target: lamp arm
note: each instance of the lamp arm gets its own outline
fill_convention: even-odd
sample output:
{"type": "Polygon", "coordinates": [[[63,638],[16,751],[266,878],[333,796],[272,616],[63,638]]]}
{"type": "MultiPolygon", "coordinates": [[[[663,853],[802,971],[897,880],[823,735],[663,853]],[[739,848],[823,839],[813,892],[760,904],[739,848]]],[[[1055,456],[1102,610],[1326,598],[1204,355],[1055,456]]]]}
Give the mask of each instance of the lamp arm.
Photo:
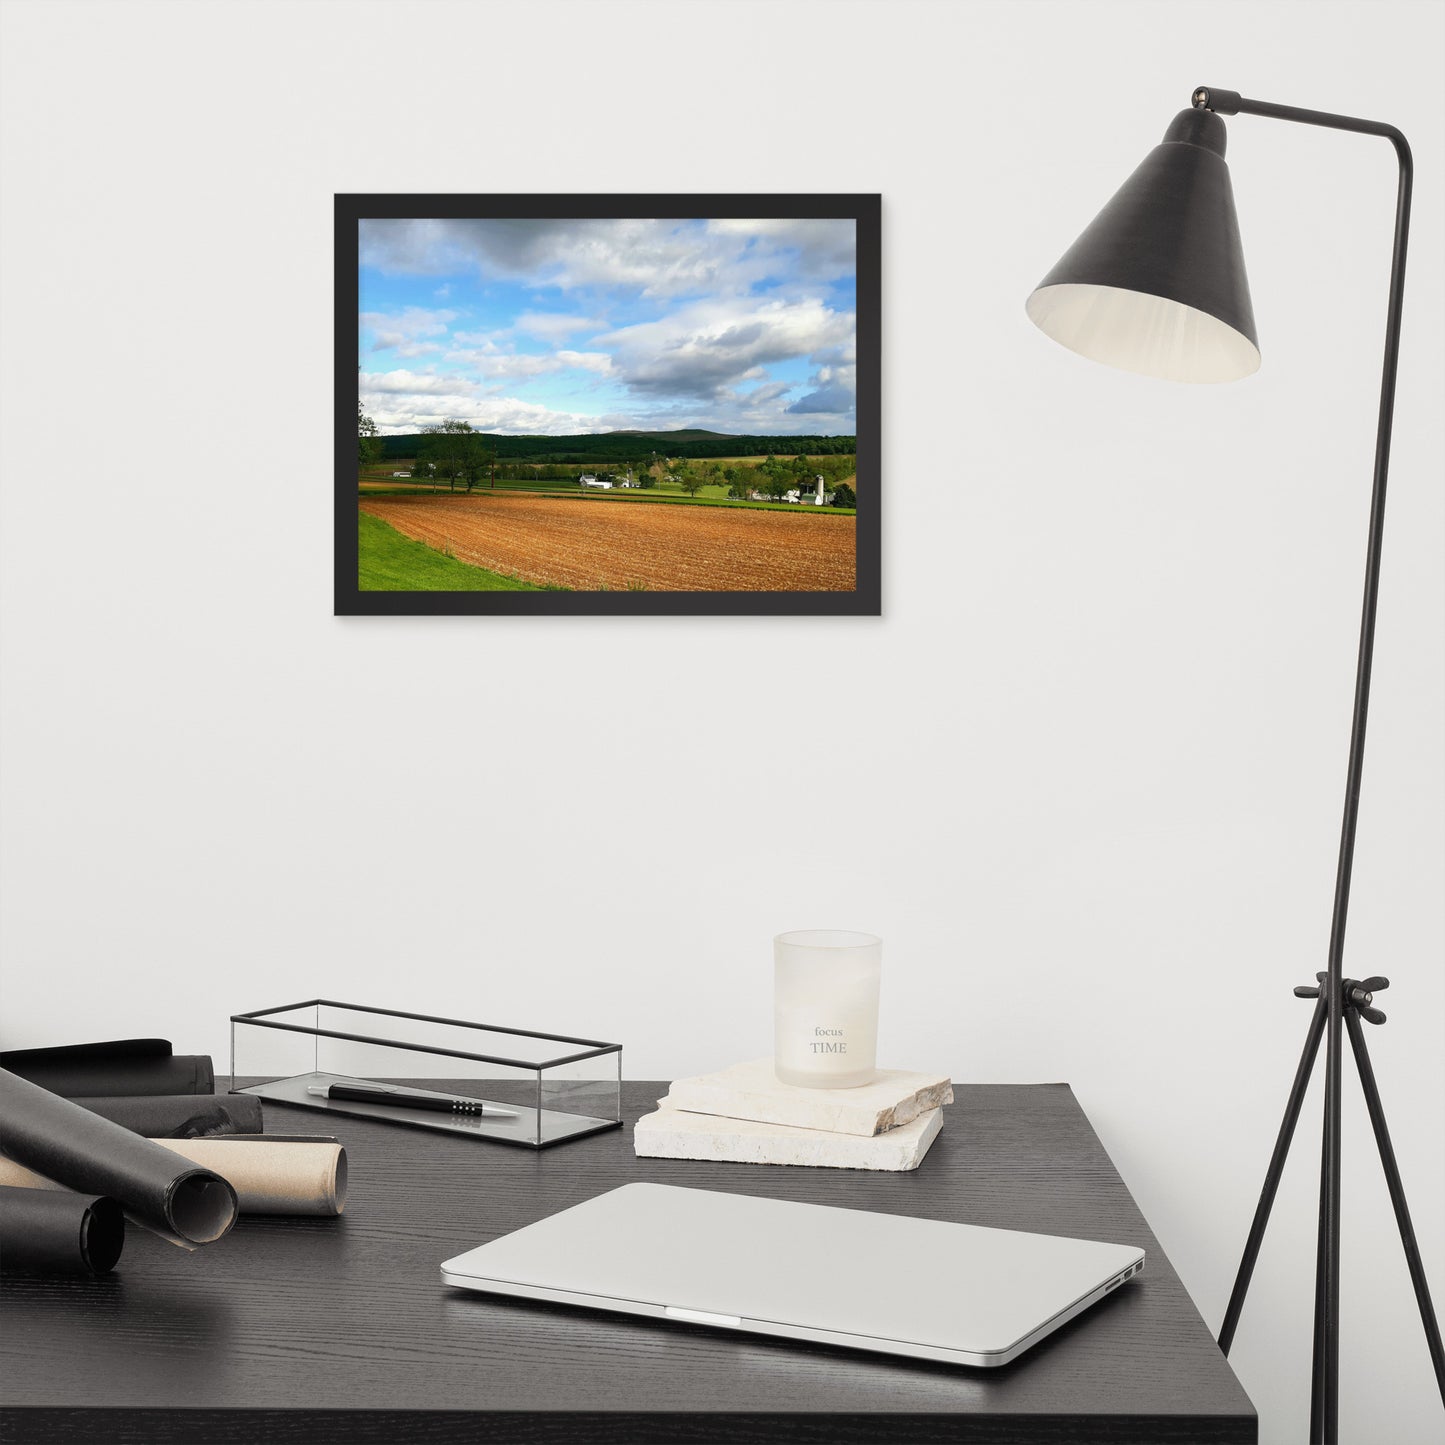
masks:
{"type": "Polygon", "coordinates": [[[1239,93],[1218,88],[1201,86],[1196,89],[1191,97],[1194,108],[1210,110],[1221,115],[1249,114],[1316,126],[1384,137],[1392,141],[1405,168],[1411,168],[1410,148],[1401,131],[1387,123],[1244,98],[1239,93]]]}
{"type": "Polygon", "coordinates": [[[1324,1156],[1322,1166],[1322,1205],[1316,1295],[1317,1368],[1311,1438],[1338,1439],[1342,1026],[1344,1008],[1342,965],[1367,720],[1387,480],[1403,302],[1403,293],[1414,166],[1409,145],[1400,129],[1385,123],[1259,101],[1213,87],[1198,87],[1192,95],[1193,107],[1224,115],[1247,114],[1381,137],[1390,140],[1398,159],[1399,175],[1363,600],[1345,802],[1329,946],[1326,991],[1328,1002],[1324,1156]]]}

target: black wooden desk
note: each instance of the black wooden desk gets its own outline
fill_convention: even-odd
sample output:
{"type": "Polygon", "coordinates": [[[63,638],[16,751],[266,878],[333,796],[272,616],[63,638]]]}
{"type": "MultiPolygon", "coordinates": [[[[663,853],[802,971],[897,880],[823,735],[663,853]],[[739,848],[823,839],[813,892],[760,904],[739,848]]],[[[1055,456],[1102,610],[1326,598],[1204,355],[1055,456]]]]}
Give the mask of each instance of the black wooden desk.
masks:
{"type": "MultiPolygon", "coordinates": [[[[1255,1413],[1066,1085],[962,1087],[928,1159],[912,1175],[634,1159],[629,1127],[536,1154],[357,1120],[334,1121],[351,1161],[350,1199],[342,1220],[243,1219],[223,1242],[190,1255],[132,1227],[117,1275],[100,1281],[5,1280],[0,1291],[0,1440],[20,1442],[176,1442],[241,1445],[257,1442],[542,1442],[629,1445],[634,1442],[1003,1442],[1015,1445],[1256,1441],[1255,1413]],[[929,1364],[450,1290],[439,1284],[438,1263],[472,1246],[623,1183],[640,1179],[1125,1242],[1148,1250],[1147,1272],[1013,1363],[996,1371],[929,1364]]],[[[320,1115],[267,1104],[267,1131],[304,1134],[321,1126],[320,1115]]],[[[629,1124],[665,1090],[659,1083],[626,1085],[629,1124]]]]}

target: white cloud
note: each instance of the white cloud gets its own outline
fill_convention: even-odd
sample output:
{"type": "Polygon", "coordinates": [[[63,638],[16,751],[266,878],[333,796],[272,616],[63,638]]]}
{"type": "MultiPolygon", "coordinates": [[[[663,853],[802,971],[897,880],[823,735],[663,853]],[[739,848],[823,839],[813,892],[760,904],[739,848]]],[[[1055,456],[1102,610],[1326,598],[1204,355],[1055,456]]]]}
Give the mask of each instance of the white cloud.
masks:
{"type": "Polygon", "coordinates": [[[614,370],[612,357],[608,353],[596,352],[580,352],[569,350],[562,350],[555,353],[556,358],[566,367],[590,371],[602,375],[610,375],[614,370]]]}
{"type": "Polygon", "coordinates": [[[360,263],[386,271],[419,274],[441,274],[475,268],[484,276],[523,280],[539,286],[621,288],[642,296],[739,293],[784,274],[817,280],[850,274],[855,262],[855,226],[851,220],[708,220],[704,225],[673,219],[580,219],[465,218],[459,219],[371,219],[359,223],[360,263]]]}
{"type": "Polygon", "coordinates": [[[511,329],[515,332],[552,342],[564,341],[577,334],[590,331],[595,332],[603,329],[604,323],[596,318],[558,313],[525,312],[517,317],[511,329]]]}
{"type": "Polygon", "coordinates": [[[856,223],[850,219],[769,218],[765,219],[720,218],[708,221],[708,231],[715,235],[749,239],[768,252],[789,251],[796,261],[798,274],[810,280],[830,279],[853,274],[856,268],[856,223]]]}
{"type": "Polygon", "coordinates": [[[558,411],[513,397],[481,396],[461,393],[399,392],[369,385],[375,378],[363,376],[360,394],[364,411],[377,423],[382,434],[414,433],[447,420],[465,420],[478,430],[511,434],[574,434],[612,429],[603,417],[558,411]]]}
{"type": "Polygon", "coordinates": [[[561,368],[554,356],[542,355],[522,355],[479,349],[457,349],[446,352],[444,359],[447,363],[465,366],[469,373],[480,379],[494,380],[500,378],[522,379],[554,373],[561,368]]]}
{"type": "Polygon", "coordinates": [[[451,322],[460,314],[452,310],[432,309],[411,306],[397,312],[363,312],[358,319],[362,328],[372,334],[372,351],[408,347],[410,355],[437,349],[436,344],[425,339],[445,335],[451,322]]]}
{"type": "Polygon", "coordinates": [[[781,398],[794,389],[792,383],[782,382],[765,383],[747,393],[742,399],[747,407],[754,409],[781,398]]]}
{"type": "Polygon", "coordinates": [[[471,348],[480,354],[494,355],[503,353],[504,348],[496,340],[498,333],[453,331],[449,339],[455,346],[471,348]]]}
{"type": "Polygon", "coordinates": [[[376,371],[371,395],[384,404],[371,411],[386,431],[408,431],[453,415],[493,430],[553,431],[688,427],[755,433],[852,432],[856,382],[856,317],[830,284],[851,277],[857,261],[853,221],[774,218],[693,220],[407,220],[362,222],[360,240],[362,265],[435,278],[433,296],[463,311],[386,303],[363,315],[364,341],[393,367],[376,371]],[[474,330],[450,329],[464,313],[474,330]],[[592,402],[614,410],[589,416],[592,402]],[[523,403],[518,393],[546,399],[523,403]]]}
{"type": "Polygon", "coordinates": [[[809,414],[846,415],[852,412],[856,402],[856,369],[854,365],[823,365],[809,378],[809,385],[815,388],[786,409],[791,414],[809,414]]]}
{"type": "Polygon", "coordinates": [[[854,314],[835,311],[816,299],[795,302],[740,300],[728,302],[710,302],[684,308],[661,320],[629,327],[596,339],[612,348],[614,371],[633,392],[705,398],[715,396],[747,380],[761,378],[769,364],[836,351],[852,343],[855,327],[854,314]]]}
{"type": "Polygon", "coordinates": [[[364,373],[361,378],[362,394],[435,395],[458,395],[476,391],[476,382],[461,377],[431,373],[418,373],[403,369],[381,373],[364,373]]]}
{"type": "Polygon", "coordinates": [[[516,382],[573,369],[588,371],[603,377],[612,373],[612,358],[607,353],[563,350],[545,354],[510,353],[487,347],[479,348],[461,348],[445,352],[444,361],[465,367],[478,379],[501,380],[516,382]]]}

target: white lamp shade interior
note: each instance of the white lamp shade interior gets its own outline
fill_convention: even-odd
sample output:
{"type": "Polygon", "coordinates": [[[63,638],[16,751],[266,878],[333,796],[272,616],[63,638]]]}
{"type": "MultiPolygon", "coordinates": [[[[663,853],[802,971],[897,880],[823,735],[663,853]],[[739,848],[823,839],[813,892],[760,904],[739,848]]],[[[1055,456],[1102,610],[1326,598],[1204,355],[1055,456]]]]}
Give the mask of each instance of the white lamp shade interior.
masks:
{"type": "Polygon", "coordinates": [[[1029,318],[1046,334],[1070,350],[1113,367],[1166,380],[1194,383],[1219,383],[1237,380],[1256,372],[1260,364],[1260,351],[1246,336],[1208,313],[1169,299],[1137,291],[1095,284],[1067,283],[1040,287],[1031,294],[1026,305],[1029,318]]]}

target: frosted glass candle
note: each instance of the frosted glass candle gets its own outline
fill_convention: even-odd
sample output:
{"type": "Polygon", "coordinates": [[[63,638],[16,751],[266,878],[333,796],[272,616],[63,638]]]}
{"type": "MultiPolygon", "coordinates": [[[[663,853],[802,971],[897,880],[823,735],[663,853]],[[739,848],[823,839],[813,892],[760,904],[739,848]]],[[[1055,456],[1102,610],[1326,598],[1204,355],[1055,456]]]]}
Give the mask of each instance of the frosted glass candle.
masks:
{"type": "Polygon", "coordinates": [[[779,934],[775,939],[775,1073],[782,1083],[813,1088],[853,1088],[872,1082],[876,1075],[876,1043],[882,941],[873,935],[839,930],[805,930],[779,934]]]}

